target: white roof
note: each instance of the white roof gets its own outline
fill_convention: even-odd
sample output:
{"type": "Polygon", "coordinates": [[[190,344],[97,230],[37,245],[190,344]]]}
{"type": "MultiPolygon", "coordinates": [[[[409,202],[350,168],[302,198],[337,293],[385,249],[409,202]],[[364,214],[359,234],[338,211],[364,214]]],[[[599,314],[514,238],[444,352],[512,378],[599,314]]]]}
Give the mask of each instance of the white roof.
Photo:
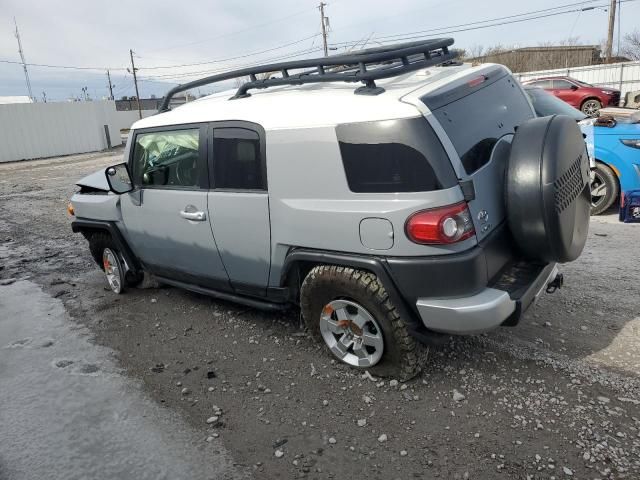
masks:
{"type": "Polygon", "coordinates": [[[436,88],[454,78],[462,76],[480,67],[472,68],[468,65],[431,68],[376,82],[378,86],[384,87],[385,92],[378,95],[356,95],[353,91],[362,84],[340,82],[309,84],[298,86],[273,87],[260,90],[250,90],[251,97],[229,100],[235,93],[235,89],[207,96],[175,108],[171,111],[145,118],[135,123],[132,129],[212,121],[241,120],[257,123],[267,130],[327,126],[354,122],[416,117],[420,114],[415,106],[399,101],[408,93],[428,85],[436,88]]]}
{"type": "Polygon", "coordinates": [[[5,104],[26,103],[32,103],[32,99],[28,96],[0,96],[0,104],[5,104]]]}

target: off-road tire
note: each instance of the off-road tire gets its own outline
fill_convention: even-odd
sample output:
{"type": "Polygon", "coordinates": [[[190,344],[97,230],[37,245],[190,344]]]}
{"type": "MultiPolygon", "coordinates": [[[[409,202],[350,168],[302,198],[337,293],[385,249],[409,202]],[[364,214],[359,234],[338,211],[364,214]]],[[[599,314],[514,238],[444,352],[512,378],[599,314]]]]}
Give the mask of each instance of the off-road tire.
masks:
{"type": "MultiPolygon", "coordinates": [[[[120,251],[113,241],[110,234],[103,232],[95,232],[88,238],[90,251],[93,258],[101,270],[104,270],[103,261],[103,252],[105,248],[109,248],[113,251],[118,252],[120,251]]],[[[135,287],[142,281],[144,277],[142,272],[136,274],[131,271],[128,271],[125,276],[125,287],[135,287]]]]}
{"type": "Polygon", "coordinates": [[[595,207],[592,203],[591,215],[599,215],[606,211],[611,207],[618,196],[620,190],[617,178],[614,172],[605,164],[597,162],[596,167],[596,175],[600,177],[606,186],[606,191],[605,198],[595,207]]]}
{"type": "Polygon", "coordinates": [[[321,344],[325,345],[320,329],[320,316],[325,305],[336,299],[349,299],[363,306],[375,319],[382,330],[384,341],[384,349],[383,356],[377,364],[366,369],[375,375],[395,378],[405,382],[419,373],[417,342],[409,333],[406,322],[402,319],[377,276],[369,272],[341,266],[321,265],[312,269],[306,277],[301,288],[300,301],[303,317],[308,330],[312,337],[321,344]]]}

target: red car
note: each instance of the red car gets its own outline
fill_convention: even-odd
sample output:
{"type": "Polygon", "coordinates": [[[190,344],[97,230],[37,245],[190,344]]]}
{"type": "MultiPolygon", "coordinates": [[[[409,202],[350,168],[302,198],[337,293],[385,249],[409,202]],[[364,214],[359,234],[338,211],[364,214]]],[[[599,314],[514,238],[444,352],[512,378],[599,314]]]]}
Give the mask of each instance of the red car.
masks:
{"type": "Polygon", "coordinates": [[[581,110],[586,115],[592,117],[596,115],[600,108],[604,106],[618,106],[620,98],[620,90],[603,87],[597,87],[575,79],[570,77],[562,76],[546,77],[524,82],[527,85],[531,85],[542,88],[574,107],[581,110]]]}

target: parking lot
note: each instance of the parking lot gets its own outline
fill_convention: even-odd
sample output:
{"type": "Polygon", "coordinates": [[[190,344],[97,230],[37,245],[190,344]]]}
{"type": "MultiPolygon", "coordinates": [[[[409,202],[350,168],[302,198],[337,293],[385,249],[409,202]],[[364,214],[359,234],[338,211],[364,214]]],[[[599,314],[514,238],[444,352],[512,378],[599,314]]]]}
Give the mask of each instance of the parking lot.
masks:
{"type": "MultiPolygon", "coordinates": [[[[579,260],[563,267],[566,286],[553,295],[545,295],[516,328],[504,328],[481,336],[452,338],[445,345],[424,347],[421,375],[406,383],[359,374],[335,362],[304,333],[297,311],[284,314],[266,313],[168,287],[146,286],[119,296],[105,290],[104,278],[91,259],[84,237],[72,234],[66,203],[76,188],[72,182],[98,169],[120,161],[122,150],[0,165],[0,319],[8,311],[2,300],[17,285],[30,284],[63,309],[72,332],[81,328],[95,348],[107,348],[116,370],[96,369],[95,377],[120,375],[142,388],[142,396],[154,405],[130,411],[132,417],[155,408],[169,412],[192,433],[164,441],[168,449],[204,451],[194,462],[229,462],[225,475],[245,475],[257,478],[453,478],[591,479],[602,478],[640,478],[640,320],[638,274],[640,270],[640,226],[619,224],[614,213],[592,219],[587,247],[579,260]]],[[[20,395],[31,395],[42,386],[34,384],[22,389],[20,395]]],[[[0,338],[0,350],[17,339],[0,338]]],[[[54,364],[44,378],[58,374],[54,364]]],[[[28,301],[21,315],[32,315],[28,301]]]]}

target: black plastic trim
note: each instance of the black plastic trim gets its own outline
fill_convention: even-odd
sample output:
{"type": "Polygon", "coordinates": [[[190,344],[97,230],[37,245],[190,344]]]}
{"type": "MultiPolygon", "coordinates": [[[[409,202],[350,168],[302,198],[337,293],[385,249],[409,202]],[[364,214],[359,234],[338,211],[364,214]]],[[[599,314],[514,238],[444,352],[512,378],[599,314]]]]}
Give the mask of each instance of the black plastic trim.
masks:
{"type": "Polygon", "coordinates": [[[414,308],[418,299],[422,297],[453,298],[473,295],[486,288],[489,283],[503,268],[508,262],[513,260],[517,255],[512,246],[508,230],[503,223],[476,246],[464,252],[434,256],[416,257],[388,257],[384,259],[398,288],[408,303],[414,308]]]}
{"type": "Polygon", "coordinates": [[[516,303],[515,311],[502,323],[502,326],[516,326],[524,314],[531,305],[535,299],[535,295],[545,286],[545,284],[556,265],[555,261],[547,265],[542,269],[533,282],[529,283],[528,287],[514,292],[509,292],[510,296],[516,303]]]}
{"type": "Polygon", "coordinates": [[[141,264],[134,253],[131,249],[122,235],[116,224],[112,221],[91,220],[89,219],[79,218],[73,221],[71,226],[74,233],[83,233],[98,230],[107,231],[111,236],[116,245],[124,257],[130,269],[135,273],[142,271],[142,267],[141,264]]]}
{"type": "Polygon", "coordinates": [[[213,297],[217,299],[233,302],[261,310],[272,311],[281,311],[287,309],[289,305],[286,303],[276,303],[258,299],[212,289],[163,277],[158,277],[161,282],[180,288],[213,297]]]}
{"type": "Polygon", "coordinates": [[[297,264],[304,262],[327,265],[338,265],[366,270],[375,274],[382,283],[395,307],[399,310],[399,314],[408,322],[410,333],[416,338],[425,343],[432,343],[439,335],[434,332],[429,332],[424,325],[415,308],[408,305],[404,297],[400,292],[393,278],[388,270],[384,257],[367,256],[354,254],[303,249],[294,249],[286,257],[281,276],[281,285],[285,285],[288,277],[297,264]]]}

